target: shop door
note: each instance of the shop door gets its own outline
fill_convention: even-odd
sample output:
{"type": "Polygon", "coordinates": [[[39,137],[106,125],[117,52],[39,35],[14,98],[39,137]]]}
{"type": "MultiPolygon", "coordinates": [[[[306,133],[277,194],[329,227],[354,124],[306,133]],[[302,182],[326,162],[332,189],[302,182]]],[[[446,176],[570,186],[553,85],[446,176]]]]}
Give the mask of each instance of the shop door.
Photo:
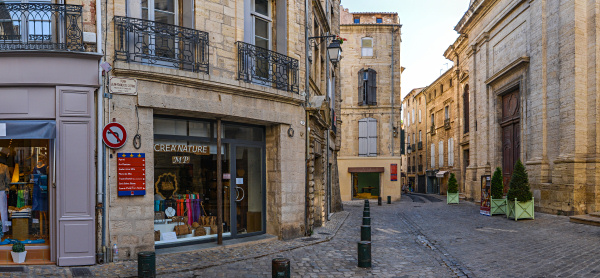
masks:
{"type": "Polygon", "coordinates": [[[517,90],[507,94],[502,97],[502,118],[501,122],[502,134],[502,150],[503,168],[502,166],[504,189],[504,193],[507,193],[514,166],[520,154],[520,118],[519,91],[517,90]]]}
{"type": "Polygon", "coordinates": [[[236,236],[241,237],[263,232],[265,229],[265,197],[265,181],[263,165],[264,165],[264,148],[256,146],[234,144],[232,147],[233,152],[232,167],[234,176],[232,182],[231,198],[232,208],[232,232],[236,236]]]}
{"type": "Polygon", "coordinates": [[[427,193],[426,188],[426,184],[425,177],[424,175],[420,175],[417,177],[418,187],[418,192],[421,193],[427,193]]]}

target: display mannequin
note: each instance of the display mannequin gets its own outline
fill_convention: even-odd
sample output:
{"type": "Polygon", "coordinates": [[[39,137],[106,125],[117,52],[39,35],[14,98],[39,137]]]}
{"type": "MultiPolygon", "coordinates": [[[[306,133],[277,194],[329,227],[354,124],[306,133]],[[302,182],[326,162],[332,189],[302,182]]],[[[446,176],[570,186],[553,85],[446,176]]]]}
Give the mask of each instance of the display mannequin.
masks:
{"type": "Polygon", "coordinates": [[[2,153],[0,153],[0,215],[2,223],[2,231],[3,233],[8,231],[8,207],[6,194],[6,190],[8,189],[10,182],[10,175],[8,166],[6,164],[7,157],[2,153]]]}

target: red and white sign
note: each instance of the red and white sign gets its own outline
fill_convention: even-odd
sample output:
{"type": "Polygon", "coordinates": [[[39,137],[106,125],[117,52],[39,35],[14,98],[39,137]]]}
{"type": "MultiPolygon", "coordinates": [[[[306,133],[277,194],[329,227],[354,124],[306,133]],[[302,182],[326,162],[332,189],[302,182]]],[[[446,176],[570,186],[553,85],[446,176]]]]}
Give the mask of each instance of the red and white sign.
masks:
{"type": "Polygon", "coordinates": [[[127,133],[124,127],[118,123],[114,122],[108,124],[104,127],[102,137],[103,135],[103,140],[106,145],[111,148],[121,148],[125,143],[127,139],[127,133]]]}

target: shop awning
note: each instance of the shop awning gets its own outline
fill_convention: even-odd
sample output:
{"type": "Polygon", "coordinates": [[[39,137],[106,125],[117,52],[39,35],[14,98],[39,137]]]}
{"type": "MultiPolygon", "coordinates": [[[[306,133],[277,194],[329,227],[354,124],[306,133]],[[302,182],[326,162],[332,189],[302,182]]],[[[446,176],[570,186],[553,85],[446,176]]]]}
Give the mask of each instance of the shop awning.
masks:
{"type": "Polygon", "coordinates": [[[443,178],[444,176],[447,172],[448,171],[440,171],[436,173],[436,177],[443,178]]]}
{"type": "Polygon", "coordinates": [[[383,173],[384,171],[384,167],[349,167],[348,170],[348,172],[353,173],[383,173]]]}
{"type": "Polygon", "coordinates": [[[15,121],[0,121],[0,139],[54,139],[56,136],[56,121],[33,120],[29,120],[21,121],[13,120],[15,121]]]}

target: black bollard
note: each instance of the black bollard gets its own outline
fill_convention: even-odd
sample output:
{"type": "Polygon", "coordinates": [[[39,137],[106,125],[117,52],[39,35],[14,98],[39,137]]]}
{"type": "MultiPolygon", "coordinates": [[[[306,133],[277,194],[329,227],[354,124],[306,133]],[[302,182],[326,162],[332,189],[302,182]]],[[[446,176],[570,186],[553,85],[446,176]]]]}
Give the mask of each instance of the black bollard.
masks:
{"type": "Polygon", "coordinates": [[[361,241],[359,242],[358,243],[358,267],[365,268],[371,268],[371,242],[367,241],[361,241]]]}
{"type": "Polygon", "coordinates": [[[391,204],[391,196],[387,196],[387,204],[391,204]]]}
{"type": "Polygon", "coordinates": [[[378,197],[378,206],[381,206],[382,204],[382,197],[378,197]]]}
{"type": "Polygon", "coordinates": [[[365,201],[364,207],[367,208],[371,207],[370,206],[369,202],[370,201],[366,200],[365,201]]]}
{"type": "Polygon", "coordinates": [[[366,225],[370,226],[371,224],[371,218],[369,217],[363,217],[362,224],[362,225],[366,225]]]}
{"type": "Polygon", "coordinates": [[[290,264],[290,260],[285,258],[276,258],[272,260],[272,277],[275,278],[287,278],[291,277],[290,264]]]}
{"type": "Polygon", "coordinates": [[[147,251],[145,252],[139,252],[138,255],[138,277],[144,277],[142,278],[152,277],[156,277],[156,267],[155,252],[147,251]]]}
{"type": "Polygon", "coordinates": [[[370,212],[370,208],[369,207],[365,207],[364,210],[365,211],[370,212]]]}
{"type": "Polygon", "coordinates": [[[370,211],[366,210],[367,211],[363,211],[363,218],[366,217],[370,217],[370,211]]]}
{"type": "Polygon", "coordinates": [[[371,241],[371,226],[369,225],[362,225],[361,228],[361,241],[371,241]]]}

